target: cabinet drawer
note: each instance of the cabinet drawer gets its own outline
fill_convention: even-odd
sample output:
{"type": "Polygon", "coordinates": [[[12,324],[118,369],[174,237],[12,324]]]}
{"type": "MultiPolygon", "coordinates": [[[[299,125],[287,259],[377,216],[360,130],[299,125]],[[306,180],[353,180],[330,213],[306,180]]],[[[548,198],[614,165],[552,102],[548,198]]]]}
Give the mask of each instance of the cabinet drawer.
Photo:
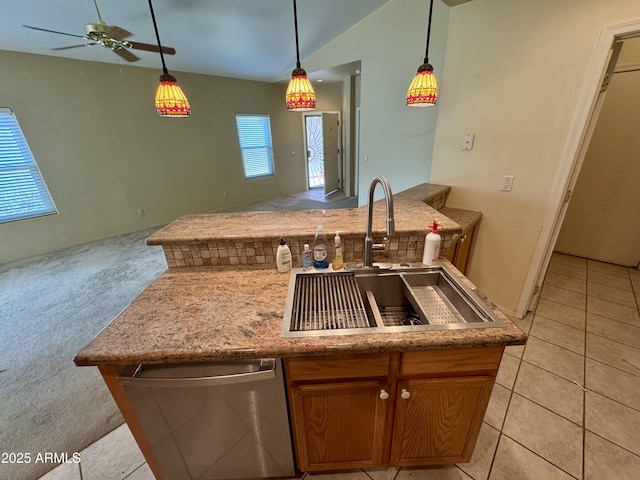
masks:
{"type": "Polygon", "coordinates": [[[490,348],[478,348],[443,350],[424,352],[410,352],[402,354],[400,375],[405,377],[410,376],[433,376],[465,374],[484,374],[493,376],[497,373],[504,347],[492,347],[490,348]]]}
{"type": "Polygon", "coordinates": [[[389,372],[390,358],[389,354],[373,354],[369,355],[337,355],[314,357],[306,357],[285,359],[285,367],[287,376],[290,381],[327,380],[357,378],[386,377],[389,372]]]}

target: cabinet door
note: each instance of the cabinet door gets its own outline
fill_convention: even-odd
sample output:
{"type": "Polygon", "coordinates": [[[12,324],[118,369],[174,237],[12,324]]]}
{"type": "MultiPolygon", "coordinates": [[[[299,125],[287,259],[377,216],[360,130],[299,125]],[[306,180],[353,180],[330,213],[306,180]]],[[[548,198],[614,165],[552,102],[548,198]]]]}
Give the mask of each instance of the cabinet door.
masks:
{"type": "Polygon", "coordinates": [[[312,471],[362,467],[386,463],[390,434],[388,426],[392,400],[388,383],[376,381],[325,384],[305,385],[292,388],[292,417],[299,470],[312,471]]]}
{"type": "Polygon", "coordinates": [[[457,254],[455,264],[456,266],[461,272],[466,273],[470,255],[471,251],[472,244],[474,239],[475,227],[472,229],[459,240],[460,244],[457,254]]]}
{"type": "Polygon", "coordinates": [[[469,461],[471,457],[490,395],[494,379],[490,377],[460,377],[456,378],[442,378],[405,380],[398,383],[392,451],[392,464],[409,466],[416,465],[445,464],[469,461]]]}

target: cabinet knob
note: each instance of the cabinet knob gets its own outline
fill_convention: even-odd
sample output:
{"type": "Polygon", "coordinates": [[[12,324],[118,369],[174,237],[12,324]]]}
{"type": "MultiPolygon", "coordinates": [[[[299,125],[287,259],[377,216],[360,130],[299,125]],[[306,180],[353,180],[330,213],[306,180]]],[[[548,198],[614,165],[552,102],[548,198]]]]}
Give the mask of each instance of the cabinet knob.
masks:
{"type": "Polygon", "coordinates": [[[402,389],[401,396],[402,399],[409,399],[411,395],[406,389],[402,389]]]}
{"type": "Polygon", "coordinates": [[[384,390],[381,390],[379,397],[383,400],[387,400],[389,397],[389,393],[387,392],[383,389],[384,390]]]}

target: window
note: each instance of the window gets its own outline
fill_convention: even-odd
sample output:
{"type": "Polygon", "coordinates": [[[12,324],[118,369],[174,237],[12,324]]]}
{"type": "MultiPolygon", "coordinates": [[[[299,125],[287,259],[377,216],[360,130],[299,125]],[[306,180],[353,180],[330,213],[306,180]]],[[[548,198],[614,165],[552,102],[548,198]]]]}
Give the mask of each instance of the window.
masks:
{"type": "Polygon", "coordinates": [[[264,176],[273,175],[274,171],[273,162],[273,151],[270,124],[270,119],[268,115],[236,115],[236,121],[245,177],[246,179],[264,176]]]}
{"type": "Polygon", "coordinates": [[[32,217],[56,214],[56,210],[40,172],[23,135],[13,111],[9,108],[0,107],[0,223],[32,217]]]}

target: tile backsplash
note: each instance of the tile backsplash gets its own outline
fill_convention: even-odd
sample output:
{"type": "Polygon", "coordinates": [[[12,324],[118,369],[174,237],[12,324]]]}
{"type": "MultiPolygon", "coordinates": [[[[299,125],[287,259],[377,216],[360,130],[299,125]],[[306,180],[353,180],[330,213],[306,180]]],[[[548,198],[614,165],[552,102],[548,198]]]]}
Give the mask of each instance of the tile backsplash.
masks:
{"type": "MultiPolygon", "coordinates": [[[[222,240],[210,243],[165,244],[163,250],[169,268],[184,267],[239,265],[276,265],[276,255],[279,239],[254,239],[222,240]]],[[[424,236],[412,235],[398,235],[391,238],[387,243],[387,250],[379,252],[374,252],[374,261],[421,261],[424,247],[424,236]]],[[[342,236],[344,262],[356,262],[363,260],[364,238],[355,236],[342,236]]],[[[292,254],[293,267],[301,267],[301,253],[305,243],[311,243],[308,238],[293,238],[286,239],[292,254]]],[[[445,257],[451,248],[453,235],[444,233],[442,242],[440,256],[445,257]]],[[[375,243],[382,242],[382,237],[373,239],[375,243]]]]}

